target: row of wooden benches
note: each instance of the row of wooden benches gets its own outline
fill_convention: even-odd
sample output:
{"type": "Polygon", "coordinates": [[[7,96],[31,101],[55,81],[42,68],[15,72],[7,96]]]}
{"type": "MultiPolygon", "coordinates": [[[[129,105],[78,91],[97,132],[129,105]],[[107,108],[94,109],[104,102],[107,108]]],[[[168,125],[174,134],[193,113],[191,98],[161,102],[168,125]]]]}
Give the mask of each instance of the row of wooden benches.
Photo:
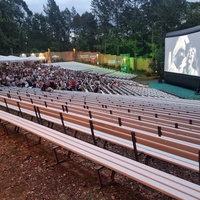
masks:
{"type": "Polygon", "coordinates": [[[198,106],[197,102],[193,100],[181,100],[183,99],[173,100],[164,99],[161,101],[160,99],[144,98],[140,98],[136,97],[132,98],[123,96],[118,97],[111,95],[97,95],[95,94],[91,95],[84,93],[71,92],[59,93],[49,93],[36,90],[27,90],[15,88],[3,88],[1,92],[1,94],[13,93],[17,93],[20,95],[26,94],[29,95],[41,96],[45,96],[49,98],[66,99],[70,99],[74,101],[77,100],[83,101],[83,99],[84,99],[90,103],[95,102],[102,102],[100,103],[106,102],[106,104],[110,104],[112,101],[112,104],[120,104],[120,107],[129,106],[130,107],[134,105],[135,106],[139,105],[141,108],[141,106],[145,106],[152,107],[156,109],[165,109],[165,111],[169,109],[172,110],[176,110],[181,111],[179,110],[184,110],[191,113],[196,111],[200,111],[200,108],[195,108],[195,106],[198,106]]]}
{"type": "MultiPolygon", "coordinates": [[[[133,180],[137,181],[152,188],[165,194],[176,199],[199,199],[200,191],[200,186],[190,182],[184,180],[169,174],[145,165],[136,161],[99,147],[80,140],[76,138],[72,137],[50,128],[12,114],[0,111],[0,116],[1,122],[5,127],[7,123],[13,124],[17,130],[22,129],[26,131],[26,133],[31,133],[37,135],[40,142],[42,138],[51,142],[69,151],[69,156],[71,152],[78,154],[83,157],[112,170],[112,172],[116,172],[128,177],[133,180]]],[[[100,172],[100,168],[97,169],[100,184],[102,184],[101,179],[100,172]]]]}
{"type": "MultiPolygon", "coordinates": [[[[35,112],[39,114],[39,113],[42,114],[41,111],[42,110],[42,107],[39,108],[39,110],[38,110],[38,106],[37,109],[35,110],[36,107],[34,107],[34,111],[36,111],[37,110],[37,112],[35,112]]],[[[18,107],[19,111],[21,110],[21,108],[23,108],[25,110],[26,109],[29,110],[29,112],[31,111],[29,110],[30,108],[27,109],[26,107],[25,108],[23,108],[23,106],[21,104],[19,108],[19,104],[17,104],[17,107],[18,107]]],[[[77,118],[79,115],[78,114],[74,116],[74,115],[72,117],[75,117],[76,118],[76,120],[79,120],[77,118]]],[[[47,114],[48,117],[46,119],[48,118],[48,121],[51,118],[49,117],[49,113],[47,114]]],[[[100,123],[100,121],[98,123],[100,127],[102,127],[102,124],[99,124],[100,123]]],[[[89,128],[91,132],[91,122],[90,122],[90,125],[89,128]]],[[[53,111],[52,111],[52,109],[51,109],[51,112],[55,112],[55,109],[53,109],[53,111]]],[[[54,120],[52,118],[53,122],[55,122],[55,118],[53,116],[54,120]]],[[[82,131],[82,128],[81,129],[78,129],[79,131],[82,131]]],[[[24,103],[24,102],[18,102],[18,103],[24,103]]],[[[42,118],[46,118],[44,117],[45,115],[43,115],[43,117],[42,118]]],[[[60,115],[60,117],[63,118],[61,117],[62,115],[60,115]]],[[[92,123],[93,126],[95,125],[92,123]]],[[[133,144],[130,145],[134,146],[133,144]]],[[[81,121],[82,121],[82,118],[81,118],[81,121]]],[[[71,124],[71,125],[74,125],[74,124],[71,124]]],[[[46,109],[45,107],[44,109],[46,109]]],[[[48,110],[50,109],[48,108],[48,110]]],[[[66,130],[65,128],[64,130],[66,130]]],[[[135,155],[137,155],[136,153],[135,155]]],[[[68,118],[69,121],[69,118],[68,118]]],[[[69,124],[66,124],[69,125],[69,124]]],[[[33,110],[32,111],[33,112],[33,110]]],[[[77,121],[76,122],[77,123],[77,121]]],[[[80,123],[78,122],[78,123],[80,123]]],[[[98,127],[96,126],[96,127],[98,127]]],[[[130,139],[130,137],[129,138],[130,139]]],[[[113,139],[112,140],[113,141],[113,139]]],[[[94,141],[96,141],[94,140],[94,141]]],[[[5,101],[4,102],[5,102],[5,101]]],[[[16,105],[15,106],[16,106],[16,105]]],[[[29,107],[29,106],[28,106],[29,107]]],[[[65,110],[66,111],[66,110],[65,110]]],[[[49,112],[49,111],[48,111],[49,112]]],[[[29,113],[30,114],[30,113],[29,113]]],[[[34,114],[35,114],[35,113],[34,114]]],[[[44,114],[44,113],[43,113],[44,114]]],[[[69,113],[68,113],[69,114],[69,113]]],[[[41,117],[41,116],[40,117],[41,117]]],[[[40,118],[41,119],[41,118],[40,118]]],[[[41,120],[42,121],[42,120],[41,120]]],[[[62,120],[61,120],[62,121],[62,120]]],[[[104,124],[103,124],[104,125],[104,124]]],[[[79,127],[80,128],[80,127],[79,127]]],[[[121,133],[121,132],[120,132],[121,133]]],[[[132,136],[132,135],[131,136],[132,136]]],[[[137,137],[136,137],[137,138],[137,137]]],[[[197,191],[198,191],[198,190],[197,191]]]]}
{"type": "Polygon", "coordinates": [[[179,106],[177,102],[173,103],[171,101],[169,105],[165,104],[164,106],[164,100],[159,106],[159,103],[155,100],[144,101],[144,97],[142,102],[141,103],[142,99],[134,98],[128,98],[128,101],[126,101],[127,98],[118,99],[121,101],[114,100],[118,98],[113,99],[109,96],[111,95],[102,95],[100,96],[104,96],[99,99],[99,96],[96,96],[96,98],[85,95],[68,95],[50,94],[47,93],[45,94],[41,92],[30,93],[17,91],[13,89],[14,90],[10,90],[0,91],[0,94],[4,95],[4,96],[9,94],[13,95],[24,96],[26,95],[32,98],[43,98],[60,101],[72,102],[75,104],[79,104],[83,102],[88,105],[93,106],[104,107],[108,109],[118,109],[132,112],[132,110],[140,112],[147,112],[147,113],[152,111],[158,113],[156,114],[162,113],[160,114],[166,113],[171,115],[175,114],[184,117],[189,115],[195,117],[199,119],[199,115],[198,114],[200,110],[199,104],[195,104],[189,103],[193,105],[182,103],[182,100],[179,106]],[[110,97],[105,97],[108,96],[110,97]]]}
{"type": "Polygon", "coordinates": [[[192,142],[200,145],[200,136],[198,133],[200,130],[200,126],[192,124],[187,124],[179,122],[180,123],[175,123],[172,121],[160,118],[157,115],[157,118],[148,117],[148,116],[129,115],[119,111],[113,111],[107,112],[109,111],[99,107],[98,111],[95,107],[85,106],[76,106],[72,104],[64,104],[64,102],[57,102],[45,101],[41,99],[32,99],[28,97],[20,97],[21,100],[29,102],[47,107],[54,108],[60,110],[66,110],[67,112],[74,113],[87,116],[90,116],[90,118],[95,118],[111,122],[117,124],[121,126],[128,126],[130,127],[148,131],[156,134],[160,134],[165,135],[171,134],[170,138],[171,137],[177,138],[181,138],[186,141],[192,142]],[[90,111],[92,114],[89,115],[90,111]]]}
{"type": "MultiPolygon", "coordinates": [[[[127,117],[131,118],[132,119],[139,119],[140,121],[144,121],[152,123],[152,122],[157,124],[156,128],[159,126],[165,127],[167,123],[167,127],[168,126],[174,127],[182,130],[184,128],[194,131],[194,130],[199,131],[200,129],[199,123],[198,119],[190,118],[190,119],[178,116],[175,116],[171,115],[170,118],[178,120],[175,122],[170,119],[166,119],[164,115],[166,114],[157,114],[157,113],[151,116],[147,116],[146,114],[141,116],[141,112],[140,115],[134,113],[128,112],[128,114],[120,110],[108,110],[106,105],[104,108],[98,108],[98,110],[105,112],[122,117],[126,120],[123,121],[128,121],[127,117]],[[182,122],[178,121],[182,119],[182,122]],[[151,117],[153,116],[154,118],[151,117]]],[[[12,97],[16,98],[20,98],[22,100],[28,101],[32,101],[32,103],[44,104],[49,107],[60,108],[61,104],[65,106],[65,108],[67,103],[67,107],[69,111],[74,110],[72,111],[76,113],[77,107],[79,107],[77,112],[81,113],[80,112],[82,106],[79,102],[79,104],[75,104],[64,101],[56,100],[52,102],[48,102],[49,99],[45,97],[43,98],[39,97],[37,100],[37,98],[22,96],[16,96],[12,93],[12,97]],[[43,101],[40,100],[43,99],[43,101]]],[[[95,106],[89,106],[83,105],[83,107],[91,111],[92,109],[93,115],[94,115],[96,108],[95,106]]],[[[176,133],[179,134],[181,130],[175,130],[176,133]]],[[[144,122],[142,125],[140,122],[140,126],[144,126],[144,122]]],[[[51,101],[53,100],[52,98],[51,101]]]]}
{"type": "MultiPolygon", "coordinates": [[[[166,126],[174,127],[177,129],[183,129],[195,131],[195,130],[199,132],[200,130],[200,119],[197,118],[200,117],[190,115],[190,117],[186,116],[187,115],[183,116],[173,114],[169,115],[162,111],[162,113],[159,113],[155,111],[148,112],[146,111],[136,111],[136,109],[132,110],[130,109],[124,110],[121,108],[116,108],[118,109],[108,107],[107,105],[102,107],[94,104],[87,105],[82,102],[72,102],[64,100],[54,99],[37,95],[38,96],[31,96],[28,94],[21,95],[17,94],[9,93],[7,96],[18,99],[31,102],[34,103],[43,104],[47,102],[48,106],[53,107],[59,107],[62,105],[66,106],[67,104],[67,107],[73,109],[73,112],[78,112],[84,108],[93,111],[93,115],[95,110],[96,112],[97,108],[98,110],[104,113],[108,113],[114,115],[125,118],[138,120],[143,121],[144,121],[155,124],[155,123],[159,126],[166,126]]],[[[178,130],[174,131],[177,132],[178,130]]]]}
{"type": "MultiPolygon", "coordinates": [[[[98,112],[96,107],[92,106],[79,105],[75,105],[67,102],[57,101],[53,101],[46,99],[40,98],[32,98],[25,96],[18,96],[12,95],[13,98],[18,98],[22,101],[30,102],[36,104],[61,110],[66,110],[69,112],[88,116],[88,114],[91,110],[92,114],[90,117],[95,118],[99,118],[103,120],[110,121],[117,124],[125,125],[127,124],[132,127],[140,129],[145,130],[159,134],[171,133],[171,137],[179,138],[177,137],[183,137],[183,140],[193,142],[197,144],[200,143],[199,139],[200,139],[199,133],[200,129],[200,125],[196,125],[198,121],[192,118],[192,123],[185,123],[186,119],[182,122],[179,121],[175,122],[169,119],[164,118],[161,116],[155,114],[154,119],[152,116],[144,115],[139,115],[131,113],[124,113],[123,111],[113,110],[109,110],[102,108],[98,108],[98,112]],[[189,140],[191,135],[195,139],[189,140]]],[[[11,94],[9,97],[11,98],[11,94]]]]}
{"type": "MultiPolygon", "coordinates": [[[[82,115],[88,115],[93,118],[96,118],[113,122],[123,125],[128,126],[133,122],[134,126],[131,126],[131,127],[140,129],[143,128],[143,130],[156,133],[160,135],[164,135],[167,134],[168,138],[170,133],[172,135],[169,137],[174,137],[183,140],[185,139],[186,141],[193,142],[197,144],[199,144],[199,136],[198,132],[194,133],[194,129],[198,131],[199,126],[195,125],[191,123],[190,124],[178,123],[173,123],[172,125],[176,127],[176,129],[170,129],[169,131],[169,128],[162,125],[161,126],[150,123],[146,123],[146,127],[144,122],[145,118],[145,117],[137,116],[140,120],[140,122],[131,120],[128,119],[124,117],[123,119],[113,115],[110,117],[107,116],[105,112],[101,113],[95,112],[95,106],[93,110],[91,108],[91,107],[84,105],[85,108],[88,108],[88,111],[85,111],[79,107],[77,110],[77,104],[73,106],[69,105],[69,103],[63,107],[63,102],[61,101],[59,105],[59,102],[52,101],[52,97],[50,102],[40,100],[42,99],[41,97],[37,99],[26,97],[23,96],[19,98],[21,99],[31,101],[32,101],[32,103],[42,104],[49,107],[53,107],[61,110],[62,105],[62,109],[66,111],[71,112],[82,115]],[[191,131],[186,131],[180,130],[181,126],[179,125],[186,125],[186,127],[191,131]],[[194,138],[191,138],[192,133],[193,135],[194,138]],[[92,110],[92,116],[91,113],[91,109],[92,110]],[[116,119],[112,120],[110,120],[114,118],[116,119]],[[135,125],[136,124],[137,122],[138,126],[135,125]],[[141,124],[141,119],[142,119],[142,123],[141,124]]],[[[156,115],[156,120],[157,122],[158,118],[156,115]]],[[[164,120],[169,124],[169,119],[168,121],[164,120]]],[[[119,115],[119,110],[117,114],[119,115]]]]}
{"type": "Polygon", "coordinates": [[[63,110],[56,108],[52,108],[40,105],[41,104],[30,104],[32,103],[6,98],[0,98],[1,105],[8,107],[6,109],[13,109],[18,111],[23,117],[23,113],[38,117],[38,120],[41,124],[43,119],[50,122],[49,126],[55,124],[62,125],[66,134],[66,129],[63,127],[68,127],[76,131],[91,135],[95,144],[96,138],[100,138],[105,141],[113,143],[134,150],[136,156],[137,158],[137,152],[143,152],[145,155],[157,158],[197,172],[200,171],[199,157],[200,143],[200,136],[194,132],[185,131],[181,131],[178,133],[173,133],[173,129],[170,132],[170,128],[155,127],[143,128],[143,126],[128,122],[116,117],[112,116],[110,118],[103,113],[95,113],[93,118],[93,112],[84,110],[85,114],[82,112],[77,113],[73,112],[68,112],[64,106],[63,110]],[[132,137],[131,132],[135,132],[137,140],[135,144],[132,141],[132,137]]]}

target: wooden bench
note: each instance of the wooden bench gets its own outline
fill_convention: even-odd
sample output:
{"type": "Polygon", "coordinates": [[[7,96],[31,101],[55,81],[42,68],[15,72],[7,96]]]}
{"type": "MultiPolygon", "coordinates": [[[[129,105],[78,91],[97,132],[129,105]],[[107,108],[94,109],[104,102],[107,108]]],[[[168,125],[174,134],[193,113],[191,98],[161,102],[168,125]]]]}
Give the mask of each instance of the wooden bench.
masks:
{"type": "MultiPolygon", "coordinates": [[[[151,115],[147,115],[144,113],[139,112],[137,113],[132,113],[131,110],[123,111],[114,109],[114,110],[108,110],[106,105],[105,107],[101,108],[103,107],[98,108],[98,111],[100,111],[108,113],[121,117],[134,119],[142,121],[145,121],[150,123],[157,124],[157,126],[166,126],[174,127],[181,130],[186,129],[199,132],[200,131],[200,127],[197,121],[191,117],[192,118],[188,118],[187,123],[183,122],[181,122],[182,118],[181,116],[177,116],[176,119],[172,120],[174,116],[166,116],[166,113],[164,117],[163,118],[163,114],[151,113],[151,115]]],[[[31,98],[31,97],[25,95],[26,96],[24,96],[13,95],[8,97],[16,98],[21,100],[30,102],[36,104],[46,104],[46,106],[55,108],[57,107],[61,108],[63,106],[62,105],[70,107],[69,111],[70,110],[73,110],[74,113],[77,110],[79,110],[77,112],[81,111],[83,108],[87,109],[93,112],[93,113],[97,110],[95,106],[79,104],[79,105],[74,104],[76,105],[70,103],[70,102],[63,101],[40,97],[40,95],[38,98],[36,97],[31,98]],[[77,109],[78,105],[79,109],[77,109]]],[[[179,130],[175,130],[174,132],[179,132],[179,130]]]]}
{"type": "MultiPolygon", "coordinates": [[[[169,174],[145,165],[133,160],[112,152],[91,144],[77,139],[64,134],[28,120],[22,118],[2,111],[0,111],[0,115],[1,123],[7,122],[19,128],[38,136],[38,137],[49,141],[69,151],[79,155],[113,171],[121,174],[131,179],[141,183],[171,197],[178,199],[184,199],[188,200],[199,199],[200,193],[200,186],[169,174]]],[[[100,185],[102,185],[100,173],[100,170],[97,170],[98,174],[100,185]]]]}
{"type": "MultiPolygon", "coordinates": [[[[95,99],[95,95],[84,95],[79,93],[79,96],[76,92],[76,95],[73,95],[66,92],[67,93],[60,93],[62,94],[56,93],[46,93],[39,91],[35,92],[33,89],[34,93],[30,90],[29,89],[27,94],[27,90],[25,93],[22,89],[14,90],[10,89],[10,90],[1,91],[1,93],[6,92],[12,94],[17,93],[20,95],[28,94],[32,96],[30,97],[37,96],[42,96],[54,98],[64,99],[69,98],[74,100],[72,101],[81,101],[84,99],[82,98],[87,99],[90,103],[100,101],[103,103],[107,104],[112,101],[112,106],[119,104],[124,108],[130,106],[129,104],[133,105],[136,107],[140,107],[148,105],[150,110],[151,109],[159,109],[172,110],[173,112],[177,110],[180,111],[180,109],[184,112],[190,112],[190,114],[191,114],[197,110],[192,108],[195,106],[187,104],[186,105],[180,100],[179,99],[180,103],[179,104],[178,100],[171,102],[167,103],[167,99],[165,99],[166,103],[159,103],[160,100],[156,99],[158,100],[152,99],[154,100],[149,99],[149,101],[144,101],[144,98],[140,98],[140,100],[136,100],[138,99],[137,97],[135,100],[130,98],[128,99],[124,97],[120,97],[120,99],[114,98],[111,96],[106,95],[107,97],[104,95],[98,95],[95,99]]],[[[191,100],[189,104],[192,104],[191,100]]]]}
{"type": "Polygon", "coordinates": [[[81,107],[85,104],[85,106],[90,108],[91,109],[96,109],[98,106],[98,109],[103,109],[108,111],[106,112],[112,111],[113,113],[117,113],[121,115],[128,115],[132,117],[144,116],[143,120],[147,117],[152,117],[157,120],[169,120],[169,126],[171,121],[172,126],[178,125],[179,129],[181,127],[191,128],[191,125],[197,126],[200,131],[200,120],[199,113],[193,113],[188,111],[186,112],[181,110],[181,109],[176,111],[175,113],[173,109],[170,110],[164,109],[145,108],[142,106],[138,107],[136,106],[132,107],[126,106],[127,107],[119,105],[121,106],[110,105],[109,102],[103,102],[99,103],[97,102],[95,103],[82,101],[77,101],[63,100],[59,98],[57,99],[50,98],[44,97],[38,97],[30,96],[31,95],[27,96],[29,97],[10,94],[12,98],[17,98],[18,100],[19,96],[22,100],[28,99],[29,98],[33,100],[33,102],[37,103],[38,99],[43,99],[43,100],[48,102],[49,101],[65,104],[81,107]]]}
{"type": "MultiPolygon", "coordinates": [[[[88,109],[85,109],[82,107],[78,109],[74,106],[61,104],[61,103],[43,101],[39,99],[31,99],[28,97],[21,97],[20,100],[25,100],[25,101],[33,103],[35,105],[42,105],[46,107],[54,108],[59,110],[63,110],[64,109],[68,111],[66,112],[74,113],[86,116],[90,116],[90,118],[96,119],[100,119],[106,121],[114,123],[116,123],[116,125],[121,125],[130,127],[135,128],[157,134],[160,136],[162,135],[178,139],[196,144],[200,144],[200,136],[198,130],[200,130],[200,126],[190,125],[188,123],[188,125],[187,129],[183,129],[180,124],[172,122],[170,127],[169,125],[170,121],[165,122],[162,120],[153,121],[152,119],[150,122],[150,118],[145,116],[137,116],[137,119],[133,119],[132,115],[124,116],[126,115],[117,115],[110,112],[106,112],[106,110],[100,110],[99,108],[97,112],[95,109],[90,109],[90,107],[88,106],[83,106],[88,109]],[[92,114],[88,115],[90,111],[92,114]]],[[[8,103],[9,99],[7,99],[8,103]]]]}
{"type": "MultiPolygon", "coordinates": [[[[9,107],[19,111],[19,115],[23,115],[21,114],[24,113],[37,117],[38,122],[42,124],[44,120],[49,121],[48,126],[52,127],[54,123],[62,126],[67,135],[66,128],[67,127],[76,131],[75,134],[76,136],[76,132],[81,132],[92,136],[93,142],[96,145],[96,138],[99,138],[105,141],[109,142],[134,150],[136,158],[137,154],[143,152],[147,156],[147,161],[149,156],[189,169],[196,172],[200,172],[199,156],[200,144],[196,144],[191,142],[180,140],[184,138],[180,136],[175,137],[171,137],[172,133],[169,135],[161,130],[160,138],[157,134],[144,130],[128,125],[128,123],[122,122],[121,126],[116,126],[116,123],[110,122],[107,120],[100,118],[96,119],[89,116],[94,114],[88,112],[88,116],[84,116],[79,114],[71,113],[67,113],[67,110],[62,111],[57,109],[47,108],[45,106],[35,105],[30,103],[8,99],[7,98],[7,102],[11,106],[9,107]],[[131,132],[135,132],[136,136],[137,142],[133,143],[131,132]]],[[[112,119],[117,121],[117,119],[112,119]]]]}

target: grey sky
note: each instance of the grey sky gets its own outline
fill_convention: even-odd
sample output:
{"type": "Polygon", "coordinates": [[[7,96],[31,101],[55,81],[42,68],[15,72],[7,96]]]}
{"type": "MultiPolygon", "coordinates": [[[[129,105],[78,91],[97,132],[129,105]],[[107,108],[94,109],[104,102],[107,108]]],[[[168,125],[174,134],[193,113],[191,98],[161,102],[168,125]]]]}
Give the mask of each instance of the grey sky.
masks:
{"type": "MultiPolygon", "coordinates": [[[[61,11],[67,8],[71,11],[72,6],[76,8],[77,13],[82,14],[87,11],[90,12],[90,8],[91,0],[55,0],[56,3],[59,7],[61,11]]],[[[27,4],[30,10],[35,13],[36,12],[40,13],[43,12],[43,5],[47,6],[47,0],[24,0],[27,4]]]]}
{"type": "MultiPolygon", "coordinates": [[[[76,8],[77,13],[82,14],[87,11],[89,12],[91,11],[90,8],[91,0],[55,0],[56,3],[59,7],[61,11],[67,8],[71,11],[72,6],[76,8]]],[[[30,10],[34,12],[39,12],[39,13],[43,12],[43,5],[47,6],[47,0],[24,0],[27,4],[30,10]]],[[[193,2],[197,2],[200,0],[189,0],[187,1],[193,2]]]]}

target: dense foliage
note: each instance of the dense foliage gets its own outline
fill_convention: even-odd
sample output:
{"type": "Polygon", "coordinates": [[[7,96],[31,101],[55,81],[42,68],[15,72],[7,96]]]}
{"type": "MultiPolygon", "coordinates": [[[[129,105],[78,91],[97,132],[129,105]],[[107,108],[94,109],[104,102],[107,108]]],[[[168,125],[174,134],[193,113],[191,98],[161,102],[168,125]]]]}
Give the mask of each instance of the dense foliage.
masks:
{"type": "Polygon", "coordinates": [[[43,6],[43,13],[32,13],[28,7],[24,0],[0,0],[0,55],[17,54],[30,52],[44,52],[49,48],[53,51],[68,51],[74,48],[83,51],[97,51],[103,53],[109,53],[118,55],[122,53],[129,53],[133,56],[151,57],[154,61],[151,67],[157,67],[157,71],[162,71],[164,56],[164,39],[167,32],[183,29],[198,25],[200,20],[200,2],[190,3],[185,0],[91,0],[91,12],[86,12],[82,14],[77,13],[74,7],[70,10],[67,8],[61,11],[55,0],[47,0],[47,4],[43,6]]]}

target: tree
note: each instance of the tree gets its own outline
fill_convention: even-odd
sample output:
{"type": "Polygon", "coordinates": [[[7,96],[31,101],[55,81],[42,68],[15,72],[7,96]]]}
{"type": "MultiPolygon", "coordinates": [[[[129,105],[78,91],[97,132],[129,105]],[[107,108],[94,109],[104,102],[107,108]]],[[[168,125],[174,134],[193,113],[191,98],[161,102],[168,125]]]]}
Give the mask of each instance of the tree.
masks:
{"type": "Polygon", "coordinates": [[[46,6],[44,6],[44,12],[45,12],[47,17],[47,21],[49,25],[49,34],[51,37],[51,43],[49,47],[54,51],[63,51],[65,47],[65,42],[68,43],[69,43],[69,28],[67,25],[65,18],[67,15],[68,11],[66,10],[63,12],[61,12],[58,6],[54,0],[48,0],[46,6]]]}
{"type": "Polygon", "coordinates": [[[147,41],[148,46],[150,47],[149,56],[151,56],[152,57],[153,61],[151,68],[156,69],[158,62],[161,69],[158,70],[159,73],[163,71],[164,69],[164,44],[166,33],[169,32],[174,31],[179,29],[183,20],[185,19],[185,15],[187,6],[187,4],[186,0],[167,0],[169,1],[163,0],[145,0],[147,1],[143,1],[141,8],[143,11],[144,18],[147,29],[149,33],[149,37],[147,41]]]}
{"type": "Polygon", "coordinates": [[[187,5],[187,10],[185,20],[183,20],[181,24],[180,29],[183,29],[192,27],[197,26],[199,25],[200,17],[200,2],[188,2],[187,5]]]}
{"type": "Polygon", "coordinates": [[[74,47],[83,51],[92,51],[94,50],[95,38],[97,28],[97,24],[95,18],[93,14],[88,12],[86,12],[81,15],[81,16],[78,14],[75,15],[73,19],[71,28],[72,28],[74,36],[73,35],[73,39],[74,47]]]}
{"type": "Polygon", "coordinates": [[[51,42],[51,36],[49,33],[49,26],[47,22],[47,17],[42,14],[37,13],[33,15],[34,16],[30,19],[27,19],[25,23],[24,24],[23,29],[27,36],[25,43],[26,43],[27,47],[26,46],[27,51],[25,52],[29,52],[32,50],[30,49],[36,48],[41,52],[42,52],[46,51],[49,46],[49,45],[51,42]]]}
{"type": "Polygon", "coordinates": [[[121,41],[119,31],[119,18],[120,14],[123,10],[127,0],[100,0],[102,1],[96,0],[92,0],[91,5],[92,9],[92,13],[94,14],[97,21],[98,27],[98,33],[96,37],[97,37],[99,41],[101,41],[102,50],[106,53],[108,47],[112,53],[117,53],[115,54],[119,55],[119,48],[121,41]]]}
{"type": "Polygon", "coordinates": [[[67,7],[61,12],[55,0],[47,0],[47,4],[44,7],[44,14],[37,13],[33,15],[26,4],[24,0],[0,0],[0,53],[5,55],[13,53],[18,54],[23,52],[30,53],[34,48],[41,52],[46,51],[49,47],[53,51],[63,51],[75,49],[82,51],[98,51],[102,53],[108,53],[112,54],[129,53],[134,57],[140,56],[152,58],[153,62],[151,66],[153,70],[162,73],[164,66],[164,44],[166,33],[173,31],[191,27],[199,24],[200,16],[200,2],[189,3],[184,0],[91,0],[91,8],[92,12],[86,12],[81,15],[72,7],[71,12],[67,7]]]}
{"type": "Polygon", "coordinates": [[[62,20],[61,35],[62,39],[61,40],[65,42],[62,42],[62,50],[64,51],[73,49],[71,47],[70,37],[71,39],[71,29],[72,19],[72,15],[70,11],[66,8],[65,10],[61,12],[62,20]]]}
{"type": "Polygon", "coordinates": [[[21,35],[21,27],[27,17],[31,17],[32,13],[28,8],[26,4],[23,0],[15,0],[17,1],[9,0],[1,0],[0,3],[0,28],[1,26],[0,33],[0,53],[3,54],[11,54],[20,52],[20,47],[21,49],[20,43],[21,35]]]}

